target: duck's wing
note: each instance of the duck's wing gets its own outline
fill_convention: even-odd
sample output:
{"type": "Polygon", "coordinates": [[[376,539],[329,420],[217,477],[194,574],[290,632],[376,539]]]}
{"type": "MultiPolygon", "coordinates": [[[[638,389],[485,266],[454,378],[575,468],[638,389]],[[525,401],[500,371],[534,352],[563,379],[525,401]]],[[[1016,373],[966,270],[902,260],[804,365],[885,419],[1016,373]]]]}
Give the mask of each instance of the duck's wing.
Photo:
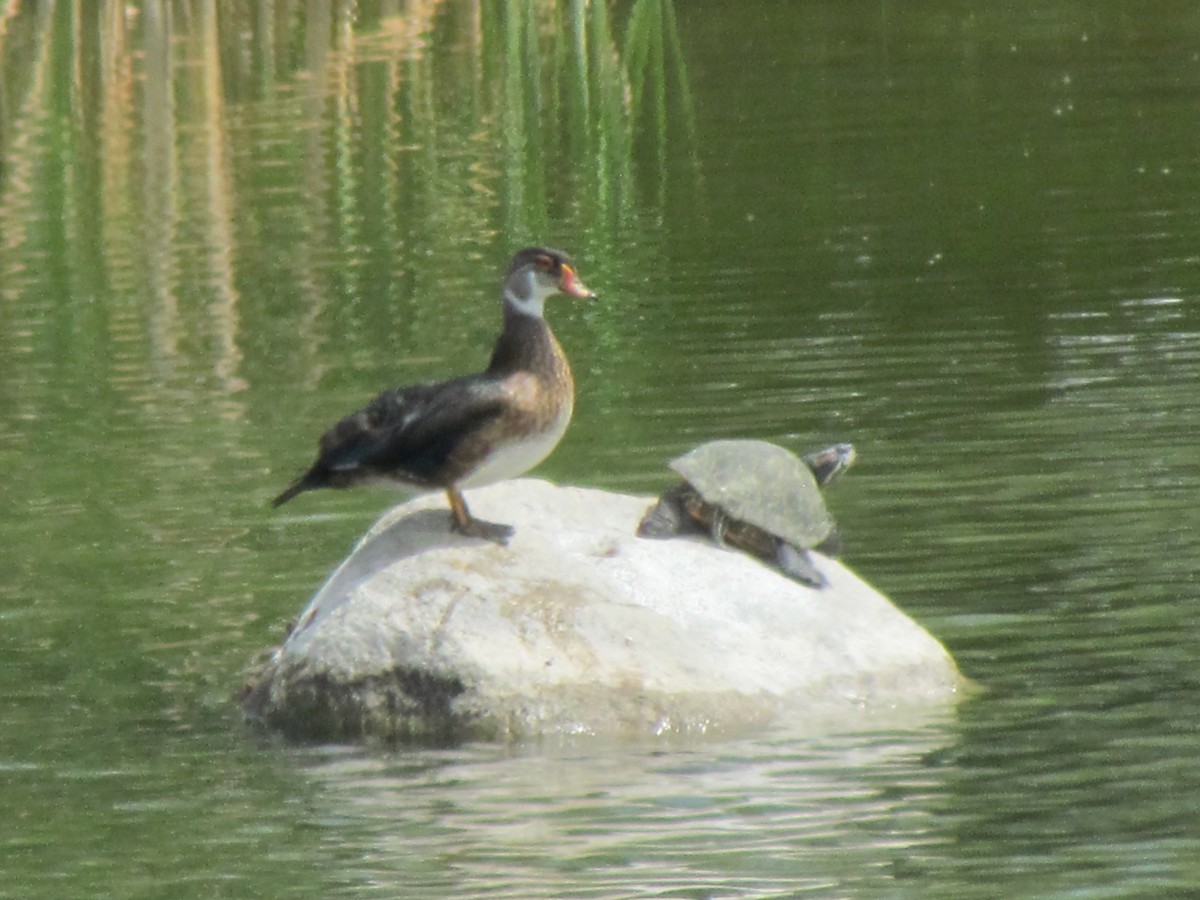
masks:
{"type": "Polygon", "coordinates": [[[502,414],[509,396],[504,384],[474,376],[467,376],[436,384],[418,385],[380,394],[369,405],[337,422],[320,438],[318,459],[273,500],[276,507],[305,491],[326,487],[341,488],[380,479],[398,480],[421,486],[443,485],[455,479],[453,456],[463,442],[502,414]]]}
{"type": "Polygon", "coordinates": [[[464,439],[501,415],[505,407],[506,393],[502,384],[472,375],[436,384],[415,386],[383,393],[363,409],[341,420],[321,438],[319,462],[335,477],[359,480],[354,476],[398,478],[420,484],[439,482],[439,474],[464,439]]]}

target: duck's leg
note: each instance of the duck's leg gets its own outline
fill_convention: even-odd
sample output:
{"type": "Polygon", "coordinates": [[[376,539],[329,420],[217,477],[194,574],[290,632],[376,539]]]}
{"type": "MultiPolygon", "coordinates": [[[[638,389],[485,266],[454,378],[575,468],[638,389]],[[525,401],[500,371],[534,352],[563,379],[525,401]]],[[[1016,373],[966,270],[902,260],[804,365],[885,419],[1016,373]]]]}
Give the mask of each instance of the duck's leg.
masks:
{"type": "Polygon", "coordinates": [[[473,517],[470,512],[460,491],[455,487],[446,488],[452,514],[452,530],[466,536],[482,538],[505,546],[515,530],[512,526],[484,521],[473,517]]]}

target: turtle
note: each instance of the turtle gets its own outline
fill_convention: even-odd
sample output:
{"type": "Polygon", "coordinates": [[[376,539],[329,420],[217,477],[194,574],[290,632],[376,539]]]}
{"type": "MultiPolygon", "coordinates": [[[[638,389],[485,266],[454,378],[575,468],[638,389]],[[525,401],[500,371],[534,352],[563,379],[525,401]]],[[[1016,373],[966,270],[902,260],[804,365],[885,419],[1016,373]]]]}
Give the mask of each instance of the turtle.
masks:
{"type": "Polygon", "coordinates": [[[707,530],[719,545],[733,547],[776,565],[783,573],[813,588],[826,587],[826,581],[809,559],[809,548],[836,556],[840,546],[835,523],[825,504],[820,490],[854,462],[856,452],[851,444],[840,443],[802,457],[767,441],[742,439],[709,441],[668,463],[684,480],[662,494],[638,525],[638,536],[658,539],[707,530]]]}

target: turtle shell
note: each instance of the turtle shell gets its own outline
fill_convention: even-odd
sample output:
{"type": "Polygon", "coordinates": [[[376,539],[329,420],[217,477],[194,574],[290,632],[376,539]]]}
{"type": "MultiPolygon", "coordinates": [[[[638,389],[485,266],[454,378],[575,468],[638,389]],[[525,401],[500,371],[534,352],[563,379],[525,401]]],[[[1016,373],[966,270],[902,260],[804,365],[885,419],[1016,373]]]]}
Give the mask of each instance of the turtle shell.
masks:
{"type": "Polygon", "coordinates": [[[811,471],[803,461],[786,449],[764,441],[742,439],[710,441],[669,462],[670,467],[684,478],[703,499],[730,517],[761,529],[801,549],[815,547],[831,534],[835,523],[823,500],[820,489],[811,471]]]}

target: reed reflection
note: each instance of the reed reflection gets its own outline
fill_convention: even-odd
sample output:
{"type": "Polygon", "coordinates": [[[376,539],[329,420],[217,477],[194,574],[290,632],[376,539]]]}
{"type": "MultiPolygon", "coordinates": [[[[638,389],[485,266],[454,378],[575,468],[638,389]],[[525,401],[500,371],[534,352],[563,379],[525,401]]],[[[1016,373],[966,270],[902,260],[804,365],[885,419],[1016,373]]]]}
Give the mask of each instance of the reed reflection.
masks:
{"type": "MultiPolygon", "coordinates": [[[[113,312],[105,328],[140,329],[140,372],[150,382],[188,371],[207,373],[217,390],[231,397],[247,385],[247,341],[293,336],[296,374],[319,378],[327,328],[345,322],[371,345],[381,332],[380,301],[409,310],[415,285],[438,276],[439,259],[483,256],[558,229],[586,235],[594,259],[662,202],[669,119],[691,122],[690,99],[671,6],[666,0],[637,0],[619,32],[608,4],[450,0],[404,3],[212,3],[47,5],[19,1],[8,4],[0,21],[0,59],[5,83],[0,111],[0,271],[4,298],[20,307],[36,296],[52,298],[53,316],[70,316],[69,297],[91,296],[113,312]],[[638,196],[634,148],[643,130],[653,145],[655,197],[638,196]],[[290,300],[285,310],[246,295],[266,274],[290,300]]],[[[8,333],[0,341],[44,345],[27,334],[8,333]]],[[[694,140],[690,125],[677,138],[694,140]]]]}

